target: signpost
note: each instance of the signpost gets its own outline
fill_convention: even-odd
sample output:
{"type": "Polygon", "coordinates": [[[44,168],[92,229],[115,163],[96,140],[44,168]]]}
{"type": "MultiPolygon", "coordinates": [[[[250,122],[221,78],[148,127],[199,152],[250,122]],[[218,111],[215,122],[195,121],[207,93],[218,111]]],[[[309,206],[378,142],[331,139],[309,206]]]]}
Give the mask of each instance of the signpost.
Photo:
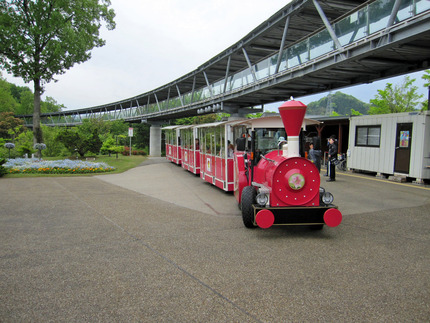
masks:
{"type": "Polygon", "coordinates": [[[132,154],[131,138],[133,137],[133,128],[131,127],[129,127],[128,135],[130,138],[129,153],[130,157],[132,154]]]}

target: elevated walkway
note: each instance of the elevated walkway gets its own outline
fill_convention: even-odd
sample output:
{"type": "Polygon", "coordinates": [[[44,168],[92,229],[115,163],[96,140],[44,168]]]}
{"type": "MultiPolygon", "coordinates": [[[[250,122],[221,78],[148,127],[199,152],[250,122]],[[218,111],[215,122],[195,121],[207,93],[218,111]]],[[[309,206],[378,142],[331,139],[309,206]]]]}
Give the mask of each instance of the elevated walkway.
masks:
{"type": "MultiPolygon", "coordinates": [[[[94,107],[42,115],[42,123],[46,125],[72,126],[81,123],[83,119],[95,117],[110,120],[120,119],[131,122],[165,122],[171,119],[221,111],[234,114],[243,109],[286,100],[291,96],[298,97],[346,87],[425,69],[430,65],[430,2],[426,0],[397,0],[393,1],[377,0],[370,2],[355,0],[311,0],[294,0],[256,28],[238,42],[188,74],[161,87],[134,97],[94,107]]],[[[32,115],[21,116],[27,126],[32,126],[32,115]]]]}

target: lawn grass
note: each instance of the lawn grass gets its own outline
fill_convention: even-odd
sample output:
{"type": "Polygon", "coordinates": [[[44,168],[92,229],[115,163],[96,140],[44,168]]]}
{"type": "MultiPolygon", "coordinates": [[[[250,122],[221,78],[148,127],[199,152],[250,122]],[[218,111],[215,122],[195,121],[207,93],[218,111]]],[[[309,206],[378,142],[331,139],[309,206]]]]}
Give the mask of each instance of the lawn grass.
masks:
{"type": "MultiPolygon", "coordinates": [[[[110,157],[106,155],[106,156],[87,157],[89,161],[94,161],[91,159],[95,158],[94,162],[104,162],[110,166],[115,167],[114,171],[103,173],[95,173],[94,175],[104,175],[120,173],[124,172],[130,169],[138,166],[148,158],[148,157],[139,155],[126,156],[122,155],[118,155],[118,159],[115,154],[110,157]]],[[[21,174],[7,174],[2,177],[5,178],[12,178],[35,177],[54,177],[77,176],[94,176],[91,174],[21,174]]],[[[48,160],[54,160],[63,159],[65,158],[46,157],[42,158],[48,160]]]]}
{"type": "Polygon", "coordinates": [[[130,169],[138,166],[146,160],[148,158],[145,156],[138,155],[134,156],[134,155],[130,156],[118,155],[117,159],[115,155],[110,156],[112,157],[106,156],[101,156],[96,158],[97,163],[98,162],[104,162],[110,166],[115,167],[115,170],[104,174],[121,173],[130,169]]]}

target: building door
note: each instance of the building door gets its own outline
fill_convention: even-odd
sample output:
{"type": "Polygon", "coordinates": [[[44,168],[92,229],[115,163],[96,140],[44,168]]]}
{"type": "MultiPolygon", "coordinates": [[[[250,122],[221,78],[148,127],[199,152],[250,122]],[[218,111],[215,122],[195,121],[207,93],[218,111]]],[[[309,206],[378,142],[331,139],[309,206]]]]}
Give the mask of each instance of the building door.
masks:
{"type": "Polygon", "coordinates": [[[394,168],[394,172],[399,173],[403,173],[408,174],[409,172],[411,151],[412,133],[412,123],[397,123],[396,139],[395,162],[394,168]]]}

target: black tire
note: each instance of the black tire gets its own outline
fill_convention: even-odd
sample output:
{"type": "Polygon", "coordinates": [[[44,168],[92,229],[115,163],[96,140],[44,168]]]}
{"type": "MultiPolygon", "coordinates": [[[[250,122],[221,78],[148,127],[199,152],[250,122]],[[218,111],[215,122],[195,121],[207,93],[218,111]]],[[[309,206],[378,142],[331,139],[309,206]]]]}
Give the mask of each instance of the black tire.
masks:
{"type": "Polygon", "coordinates": [[[254,221],[254,211],[252,206],[255,202],[256,196],[256,189],[252,186],[247,186],[243,189],[241,199],[241,207],[243,223],[244,223],[245,227],[250,228],[255,228],[254,221]]]}
{"type": "Polygon", "coordinates": [[[318,231],[323,229],[324,227],[324,225],[322,224],[320,225],[312,225],[308,227],[312,230],[318,231]]]}

